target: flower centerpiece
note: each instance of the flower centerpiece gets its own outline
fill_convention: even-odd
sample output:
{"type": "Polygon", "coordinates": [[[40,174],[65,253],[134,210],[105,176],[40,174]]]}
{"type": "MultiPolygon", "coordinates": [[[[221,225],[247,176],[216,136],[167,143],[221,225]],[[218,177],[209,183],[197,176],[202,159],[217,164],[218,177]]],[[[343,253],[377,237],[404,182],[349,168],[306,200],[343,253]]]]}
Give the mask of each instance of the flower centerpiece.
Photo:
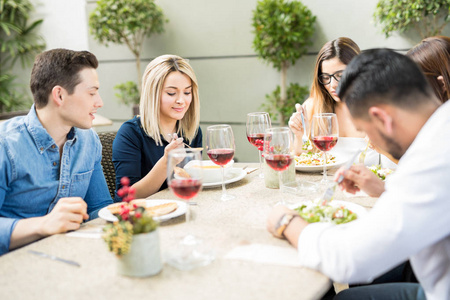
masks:
{"type": "Polygon", "coordinates": [[[107,224],[104,228],[103,238],[107,244],[109,250],[117,256],[118,260],[118,272],[123,275],[140,277],[154,275],[160,272],[162,268],[158,230],[159,223],[145,210],[145,207],[132,203],[135,195],[135,189],[129,186],[130,182],[126,176],[121,179],[122,188],[118,192],[118,196],[122,198],[122,202],[119,205],[119,213],[113,214],[117,217],[117,221],[107,224]]]}

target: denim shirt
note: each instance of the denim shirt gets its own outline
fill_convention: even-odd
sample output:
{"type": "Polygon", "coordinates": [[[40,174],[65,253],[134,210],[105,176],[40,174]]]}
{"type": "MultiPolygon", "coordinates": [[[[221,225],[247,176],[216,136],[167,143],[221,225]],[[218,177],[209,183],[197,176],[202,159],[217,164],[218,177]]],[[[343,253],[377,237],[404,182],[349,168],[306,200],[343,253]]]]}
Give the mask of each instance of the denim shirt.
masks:
{"type": "Polygon", "coordinates": [[[61,197],[82,197],[87,204],[87,209],[90,219],[97,218],[98,210],[113,202],[112,201],[101,166],[101,144],[97,135],[92,129],[86,130],[72,128],[63,147],[63,153],[60,159],[59,148],[38,119],[33,105],[27,116],[17,117],[7,121],[0,126],[0,255],[8,252],[11,235],[19,219],[43,216],[51,212],[61,197]]]}

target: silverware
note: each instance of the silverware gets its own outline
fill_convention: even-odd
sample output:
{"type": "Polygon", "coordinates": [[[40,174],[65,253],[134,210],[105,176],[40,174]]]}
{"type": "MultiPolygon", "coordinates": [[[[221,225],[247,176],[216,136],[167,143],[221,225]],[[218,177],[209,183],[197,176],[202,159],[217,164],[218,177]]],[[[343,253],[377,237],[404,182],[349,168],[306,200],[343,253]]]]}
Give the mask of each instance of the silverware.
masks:
{"type": "Polygon", "coordinates": [[[307,135],[306,134],[306,128],[304,116],[303,112],[301,112],[301,116],[303,129],[304,133],[303,132],[302,141],[304,145],[308,140],[309,140],[307,135]]]}
{"type": "MultiPolygon", "coordinates": [[[[203,148],[202,147],[196,148],[191,147],[190,145],[184,142],[183,143],[184,145],[189,148],[203,150],[203,148]]],[[[175,133],[171,134],[167,134],[168,136],[171,140],[170,139],[169,144],[173,139],[174,141],[174,137],[173,136],[175,133]]]]}
{"type": "MultiPolygon", "coordinates": [[[[333,199],[336,188],[336,186],[340,184],[344,179],[344,176],[341,174],[336,182],[332,183],[334,184],[326,190],[323,195],[319,202],[323,205],[325,205],[333,199]]],[[[344,170],[348,170],[352,166],[353,162],[361,151],[362,150],[357,150],[352,157],[346,164],[344,167],[344,170]]]]}
{"type": "Polygon", "coordinates": [[[77,262],[61,258],[51,255],[41,252],[32,250],[28,250],[29,253],[46,258],[57,261],[63,262],[74,266],[80,267],[82,266],[78,263],[77,262]]]}
{"type": "Polygon", "coordinates": [[[364,164],[366,153],[369,147],[370,143],[370,141],[368,141],[365,149],[363,149],[365,150],[361,152],[358,159],[359,163],[364,164]]]}

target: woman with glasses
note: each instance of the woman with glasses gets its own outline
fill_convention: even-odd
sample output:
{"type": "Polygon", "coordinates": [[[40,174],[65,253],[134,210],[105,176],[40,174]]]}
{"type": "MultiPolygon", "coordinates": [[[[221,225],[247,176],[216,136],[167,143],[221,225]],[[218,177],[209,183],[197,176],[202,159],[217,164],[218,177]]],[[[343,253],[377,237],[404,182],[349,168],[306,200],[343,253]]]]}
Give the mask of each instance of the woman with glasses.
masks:
{"type": "MultiPolygon", "coordinates": [[[[119,130],[113,143],[113,159],[116,175],[116,191],[121,188],[121,178],[125,176],[129,178],[130,184],[135,190],[135,198],[145,198],[167,187],[166,179],[167,157],[170,150],[180,147],[184,147],[184,142],[191,147],[202,147],[202,134],[199,126],[200,114],[200,105],[197,80],[194,71],[186,59],[174,55],[163,55],[156,58],[149,63],[143,76],[140,104],[140,115],[124,123],[119,130]]],[[[116,194],[115,202],[122,201],[116,194]]]]}
{"type": "Polygon", "coordinates": [[[308,131],[311,127],[311,122],[313,114],[328,113],[336,113],[338,121],[340,137],[357,137],[362,138],[366,135],[363,132],[357,131],[352,122],[347,107],[341,102],[336,93],[337,86],[344,70],[351,59],[360,53],[360,49],[354,41],[346,37],[341,37],[334,40],[327,42],[320,50],[316,60],[310,96],[301,107],[298,103],[296,106],[296,111],[291,117],[289,121],[289,125],[295,136],[295,144],[296,154],[299,155],[302,151],[302,137],[305,130],[302,125],[301,114],[303,111],[305,117],[306,127],[306,135],[311,135],[308,131]]]}
{"type": "MultiPolygon", "coordinates": [[[[338,142],[332,151],[340,159],[346,159],[351,157],[355,150],[366,148],[368,141],[364,139],[365,133],[357,130],[353,124],[348,110],[346,105],[342,103],[336,93],[339,82],[344,70],[351,60],[361,52],[357,44],[349,38],[345,37],[341,37],[328,42],[322,47],[317,56],[310,95],[303,105],[296,104],[295,111],[289,121],[289,126],[293,132],[295,137],[294,147],[297,156],[304,151],[302,137],[305,129],[303,128],[301,118],[301,112],[305,115],[306,131],[306,135],[310,135],[311,122],[313,114],[328,113],[336,113],[339,127],[339,137],[338,142]]],[[[365,155],[364,164],[368,166],[375,165],[381,165],[386,168],[396,169],[396,164],[386,157],[371,149],[369,149],[365,155]]]]}

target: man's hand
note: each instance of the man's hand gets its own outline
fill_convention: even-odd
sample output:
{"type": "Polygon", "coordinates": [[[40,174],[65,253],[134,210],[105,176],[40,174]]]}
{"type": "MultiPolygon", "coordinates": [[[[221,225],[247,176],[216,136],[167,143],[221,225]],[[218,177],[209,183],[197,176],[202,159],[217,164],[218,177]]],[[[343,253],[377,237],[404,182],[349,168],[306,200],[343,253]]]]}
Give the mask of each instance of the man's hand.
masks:
{"type": "Polygon", "coordinates": [[[78,229],[83,221],[89,218],[89,215],[87,213],[87,204],[82,198],[78,197],[70,197],[66,198],[61,198],[55,206],[54,209],[47,215],[42,218],[41,235],[46,236],[78,229]]]}
{"type": "Polygon", "coordinates": [[[276,231],[278,223],[284,214],[296,214],[296,212],[282,205],[276,205],[272,210],[269,215],[267,222],[267,230],[273,235],[277,237],[278,237],[276,231]]]}
{"type": "MultiPolygon", "coordinates": [[[[293,246],[297,248],[298,242],[299,237],[302,231],[308,224],[307,222],[300,217],[293,218],[285,229],[283,235],[293,246]]],[[[297,212],[286,207],[281,205],[277,205],[279,206],[274,207],[269,215],[267,222],[267,228],[270,233],[272,233],[275,237],[279,237],[276,231],[278,223],[284,214],[297,214],[297,212]]]]}
{"type": "Polygon", "coordinates": [[[385,191],[384,186],[384,182],[380,179],[370,170],[362,164],[353,165],[350,169],[346,171],[342,168],[337,171],[335,175],[335,181],[343,173],[344,179],[340,185],[341,189],[353,194],[361,190],[362,190],[366,193],[371,197],[378,197],[385,191]]]}
{"type": "Polygon", "coordinates": [[[87,204],[81,197],[69,197],[67,198],[61,198],[50,213],[44,216],[25,219],[22,219],[18,221],[11,235],[10,244],[9,248],[14,249],[50,235],[56,234],[78,229],[83,221],[89,218],[87,211],[87,204]]]}

